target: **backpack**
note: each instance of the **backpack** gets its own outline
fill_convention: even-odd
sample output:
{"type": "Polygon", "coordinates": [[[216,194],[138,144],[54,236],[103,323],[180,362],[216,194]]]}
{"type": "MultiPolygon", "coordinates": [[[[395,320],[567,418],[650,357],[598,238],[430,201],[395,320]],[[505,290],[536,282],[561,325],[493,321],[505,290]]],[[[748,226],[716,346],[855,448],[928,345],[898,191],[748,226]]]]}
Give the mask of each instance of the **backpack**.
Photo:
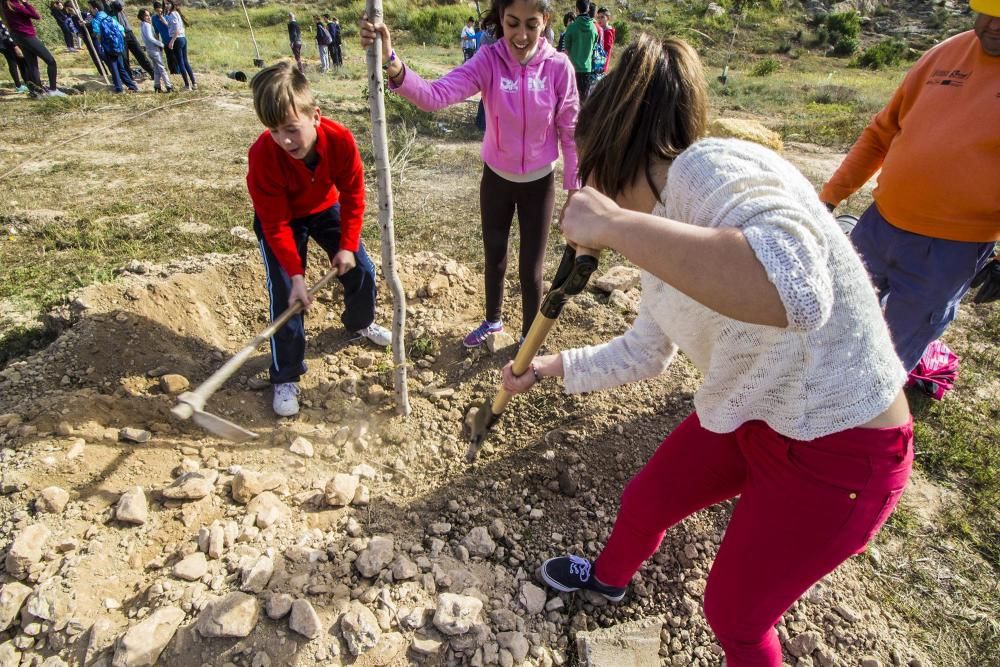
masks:
{"type": "Polygon", "coordinates": [[[113,55],[121,54],[125,52],[125,44],[124,37],[118,23],[110,16],[103,16],[100,22],[101,47],[106,54],[113,55]]]}
{"type": "Polygon", "coordinates": [[[607,62],[607,55],[603,47],[601,36],[600,33],[594,43],[592,54],[592,63],[591,72],[603,73],[607,62]]]}

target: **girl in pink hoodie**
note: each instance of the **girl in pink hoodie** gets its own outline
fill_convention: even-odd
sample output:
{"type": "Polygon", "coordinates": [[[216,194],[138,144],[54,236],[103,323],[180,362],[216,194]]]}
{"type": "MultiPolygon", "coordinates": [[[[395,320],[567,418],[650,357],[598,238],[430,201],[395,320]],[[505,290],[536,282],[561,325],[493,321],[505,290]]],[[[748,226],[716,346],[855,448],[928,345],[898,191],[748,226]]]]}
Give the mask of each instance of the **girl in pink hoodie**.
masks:
{"type": "Polygon", "coordinates": [[[473,58],[436,81],[428,82],[406,66],[392,48],[389,29],[383,24],[376,26],[363,17],[360,24],[362,46],[366,48],[380,35],[389,88],[427,112],[463,101],[481,92],[488,122],[481,153],[484,163],[480,194],[480,204],[485,252],[486,315],[484,321],[463,339],[467,348],[482,346],[489,334],[504,330],[501,317],[504,275],[507,267],[509,233],[516,210],[520,234],[519,271],[523,306],[522,337],[528,330],[540,306],[544,255],[554,207],[554,170],[561,145],[564,162],[563,187],[571,194],[579,188],[574,135],[579,105],[574,68],[565,54],[559,53],[542,36],[550,19],[550,0],[495,0],[482,26],[496,36],[497,42],[481,48],[473,58]]]}

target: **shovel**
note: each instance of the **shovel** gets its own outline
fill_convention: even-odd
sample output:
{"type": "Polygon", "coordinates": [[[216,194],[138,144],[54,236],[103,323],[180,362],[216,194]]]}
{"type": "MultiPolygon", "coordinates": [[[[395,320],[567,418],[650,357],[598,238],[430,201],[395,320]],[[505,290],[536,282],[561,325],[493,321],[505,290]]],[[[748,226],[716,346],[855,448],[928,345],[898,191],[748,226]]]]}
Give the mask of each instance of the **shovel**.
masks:
{"type": "MultiPolygon", "coordinates": [[[[258,347],[269,339],[293,317],[303,310],[303,304],[297,301],[288,308],[270,325],[193,391],[181,394],[171,412],[182,420],[192,418],[195,424],[221,437],[238,442],[258,437],[257,433],[248,430],[217,415],[205,411],[204,408],[207,401],[221,385],[233,375],[255,352],[258,347]]],[[[338,274],[335,268],[326,274],[309,290],[310,298],[327,285],[338,274]]]]}
{"type": "MultiPolygon", "coordinates": [[[[574,249],[567,244],[551,287],[544,298],[541,307],[515,357],[512,370],[516,376],[524,374],[570,297],[581,292],[598,265],[597,252],[583,248],[574,249]]],[[[501,388],[491,402],[487,401],[471,410],[464,425],[464,436],[470,443],[466,456],[467,462],[473,463],[489,431],[503,413],[512,397],[511,393],[501,388]]]]}

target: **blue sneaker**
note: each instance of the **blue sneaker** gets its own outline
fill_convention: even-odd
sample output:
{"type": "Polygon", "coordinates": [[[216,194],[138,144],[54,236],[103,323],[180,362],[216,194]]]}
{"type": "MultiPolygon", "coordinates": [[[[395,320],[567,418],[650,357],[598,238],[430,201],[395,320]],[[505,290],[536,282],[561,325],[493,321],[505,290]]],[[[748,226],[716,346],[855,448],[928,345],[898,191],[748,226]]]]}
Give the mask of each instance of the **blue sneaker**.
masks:
{"type": "Polygon", "coordinates": [[[610,586],[598,581],[592,574],[592,564],[588,559],[571,555],[548,559],[538,568],[536,575],[539,580],[555,590],[563,592],[574,592],[581,589],[589,590],[599,594],[613,602],[619,602],[624,598],[627,588],[610,586]]]}
{"type": "Polygon", "coordinates": [[[502,321],[492,322],[484,320],[480,325],[466,336],[463,341],[463,345],[469,349],[477,348],[484,344],[488,336],[492,333],[498,333],[503,331],[503,326],[502,321]]]}

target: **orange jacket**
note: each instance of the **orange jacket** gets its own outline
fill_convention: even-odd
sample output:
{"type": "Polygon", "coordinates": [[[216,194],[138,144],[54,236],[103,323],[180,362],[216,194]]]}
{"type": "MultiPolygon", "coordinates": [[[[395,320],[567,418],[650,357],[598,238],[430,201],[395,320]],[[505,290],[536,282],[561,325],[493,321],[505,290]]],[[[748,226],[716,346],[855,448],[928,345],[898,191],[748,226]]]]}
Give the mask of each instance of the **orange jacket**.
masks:
{"type": "Polygon", "coordinates": [[[881,167],[874,196],[879,212],[894,226],[920,235],[959,241],[984,242],[1000,240],[1000,57],[991,57],[983,51],[973,31],[958,34],[928,51],[909,71],[888,105],[874,117],[819,195],[823,202],[837,204],[857,190],[881,167]]]}

